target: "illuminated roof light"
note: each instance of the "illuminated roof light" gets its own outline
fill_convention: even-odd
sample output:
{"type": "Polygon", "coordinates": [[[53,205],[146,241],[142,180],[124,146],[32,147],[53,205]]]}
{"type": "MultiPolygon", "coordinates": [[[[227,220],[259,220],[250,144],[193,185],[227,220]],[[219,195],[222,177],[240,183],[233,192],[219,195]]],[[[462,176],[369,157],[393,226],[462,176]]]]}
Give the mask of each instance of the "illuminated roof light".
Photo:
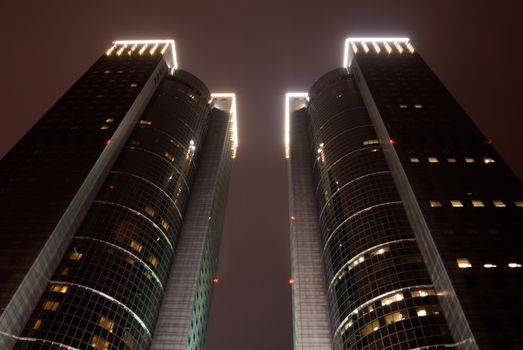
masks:
{"type": "Polygon", "coordinates": [[[368,53],[369,51],[369,49],[366,43],[364,42],[361,43],[365,52],[368,53]]]}
{"type": "MultiPolygon", "coordinates": [[[[294,102],[295,99],[300,100],[307,100],[308,96],[307,92],[288,92],[285,96],[285,123],[284,127],[285,133],[284,137],[285,157],[288,160],[290,156],[290,127],[291,99],[294,102]]],[[[303,107],[307,103],[303,102],[303,107]]]]}
{"type": "Polygon", "coordinates": [[[511,268],[521,268],[522,266],[521,264],[517,263],[510,263],[507,265],[511,268]]]}
{"type": "Polygon", "coordinates": [[[392,53],[392,49],[388,42],[385,42],[384,44],[386,51],[390,54],[392,53]]]}
{"type": "Polygon", "coordinates": [[[142,55],[147,48],[148,46],[148,44],[144,44],[140,50],[139,53],[139,55],[142,55]]]}
{"type": "Polygon", "coordinates": [[[400,43],[399,42],[395,42],[395,45],[397,49],[400,54],[403,53],[403,49],[404,50],[400,43]]]}
{"type": "Polygon", "coordinates": [[[161,54],[163,55],[165,53],[169,46],[169,44],[165,44],[163,48],[161,50],[161,54]]]}
{"type": "Polygon", "coordinates": [[[211,93],[211,102],[215,99],[230,99],[230,105],[228,105],[229,108],[231,133],[231,143],[232,141],[231,149],[232,151],[231,156],[233,159],[236,158],[237,151],[239,143],[238,130],[237,112],[236,93],[211,93]]]}
{"type": "Polygon", "coordinates": [[[498,266],[494,264],[487,263],[487,264],[482,265],[486,268],[495,268],[498,266]]]}
{"type": "MultiPolygon", "coordinates": [[[[347,68],[350,66],[353,56],[357,51],[354,50],[355,46],[357,49],[357,44],[361,44],[367,53],[368,49],[367,43],[372,43],[375,47],[379,45],[379,43],[383,43],[385,47],[389,54],[392,52],[392,47],[387,43],[407,43],[411,40],[406,37],[348,37],[345,41],[344,46],[343,63],[343,67],[347,68]]],[[[403,48],[400,49],[403,50],[403,48]]]]}
{"type": "Polygon", "coordinates": [[[354,53],[357,53],[358,51],[357,45],[354,43],[351,44],[352,48],[352,49],[354,53]]]}
{"type": "Polygon", "coordinates": [[[178,66],[175,43],[173,39],[150,39],[148,40],[117,40],[112,43],[115,45],[123,45],[127,48],[127,45],[137,45],[141,47],[138,53],[142,55],[148,47],[149,48],[151,44],[152,46],[150,53],[154,54],[159,45],[166,44],[168,50],[170,47],[170,52],[165,51],[167,64],[170,69],[177,69],[178,66]]]}
{"type": "Polygon", "coordinates": [[[113,52],[116,47],[116,45],[114,45],[106,51],[106,55],[109,56],[110,56],[112,52],[113,52]]]}
{"type": "Polygon", "coordinates": [[[407,49],[411,52],[409,53],[413,53],[414,52],[414,48],[412,44],[409,42],[407,42],[406,45],[407,49]]]}
{"type": "Polygon", "coordinates": [[[120,49],[117,51],[117,55],[120,56],[124,50],[126,47],[127,49],[127,45],[122,45],[120,49]]]}
{"type": "Polygon", "coordinates": [[[155,52],[159,45],[157,42],[151,49],[149,52],[152,56],[155,52]]]}
{"type": "Polygon", "coordinates": [[[374,42],[372,43],[375,50],[377,54],[379,54],[381,50],[379,46],[376,42],[374,42]]]}

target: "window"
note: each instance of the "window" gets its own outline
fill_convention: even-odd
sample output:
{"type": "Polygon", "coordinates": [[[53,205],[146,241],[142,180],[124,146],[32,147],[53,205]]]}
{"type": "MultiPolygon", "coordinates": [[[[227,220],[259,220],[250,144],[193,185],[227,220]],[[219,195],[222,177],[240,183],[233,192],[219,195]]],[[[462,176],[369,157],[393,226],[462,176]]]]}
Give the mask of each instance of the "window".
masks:
{"type": "Polygon", "coordinates": [[[422,317],[427,316],[427,312],[426,309],[422,308],[416,308],[416,310],[417,316],[422,317]]]}
{"type": "Polygon", "coordinates": [[[414,163],[418,163],[420,162],[419,158],[415,157],[411,157],[410,160],[410,162],[414,163]]]}
{"type": "Polygon", "coordinates": [[[399,108],[404,109],[408,108],[409,107],[405,104],[401,104],[400,103],[399,108]]]}
{"type": "Polygon", "coordinates": [[[392,314],[390,314],[385,316],[385,323],[388,325],[405,319],[406,318],[404,314],[400,312],[396,312],[392,314]]]}
{"type": "Polygon", "coordinates": [[[157,267],[159,262],[157,258],[155,256],[151,255],[150,254],[149,260],[154,267],[157,267]]]}
{"type": "Polygon", "coordinates": [[[41,319],[37,319],[34,324],[33,326],[33,330],[38,330],[40,328],[42,321],[41,319]]]}
{"type": "Polygon", "coordinates": [[[476,207],[485,207],[484,203],[480,200],[473,200],[471,201],[473,206],[476,207]]]}
{"type": "Polygon", "coordinates": [[[110,346],[110,343],[106,340],[102,338],[97,336],[93,336],[91,342],[91,346],[98,350],[109,350],[110,346]]]}
{"type": "Polygon", "coordinates": [[[411,295],[414,299],[414,297],[425,297],[431,295],[436,295],[435,291],[431,289],[427,290],[423,290],[413,291],[412,290],[411,295]]]}
{"type": "Polygon", "coordinates": [[[174,161],[175,157],[171,154],[169,152],[165,152],[164,157],[165,155],[165,159],[166,158],[172,162],[174,161]]]}
{"type": "Polygon", "coordinates": [[[466,157],[464,158],[466,163],[474,163],[475,161],[475,159],[470,157],[466,157]]]}
{"type": "Polygon", "coordinates": [[[493,159],[489,157],[484,157],[483,160],[484,163],[487,164],[495,163],[494,159],[493,159]]]}
{"type": "Polygon", "coordinates": [[[126,256],[125,261],[131,265],[134,265],[135,261],[135,260],[129,257],[127,257],[126,256]]]}
{"type": "Polygon", "coordinates": [[[404,297],[402,293],[398,293],[394,295],[389,297],[383,298],[381,301],[381,305],[383,306],[391,304],[391,303],[400,301],[404,299],[404,297]]]}
{"type": "Polygon", "coordinates": [[[154,217],[156,213],[154,209],[150,207],[145,207],[144,211],[146,211],[144,212],[150,216],[154,217]]]}
{"type": "Polygon", "coordinates": [[[78,251],[77,252],[77,248],[74,248],[73,252],[70,254],[69,259],[72,260],[80,260],[82,258],[83,254],[78,251]]]}
{"type": "Polygon", "coordinates": [[[512,262],[507,264],[509,265],[508,266],[511,268],[521,268],[522,266],[521,264],[512,262]]]}
{"type": "Polygon", "coordinates": [[[523,201],[514,201],[515,206],[518,207],[523,207],[523,201]]]}
{"type": "Polygon", "coordinates": [[[429,202],[431,207],[442,207],[442,205],[440,201],[436,200],[430,200],[429,202]]]}
{"type": "Polygon", "coordinates": [[[457,258],[456,260],[459,268],[465,269],[466,268],[471,268],[472,266],[470,262],[467,258],[457,258]]]}
{"type": "Polygon", "coordinates": [[[111,123],[115,120],[112,118],[107,118],[105,121],[105,122],[110,123],[111,123]]]}
{"type": "Polygon", "coordinates": [[[105,130],[109,129],[109,125],[104,124],[104,126],[103,124],[100,128],[101,130],[105,130]]]}
{"type": "Polygon", "coordinates": [[[152,278],[152,274],[150,272],[146,271],[145,270],[144,274],[148,280],[151,280],[152,278]]]}
{"type": "Polygon", "coordinates": [[[122,339],[129,347],[133,348],[134,344],[134,340],[133,338],[128,331],[124,331],[122,338],[122,339]]]}
{"type": "Polygon", "coordinates": [[[133,240],[131,240],[130,247],[139,252],[141,252],[143,248],[143,246],[137,242],[133,240]]]}
{"type": "Polygon", "coordinates": [[[453,207],[463,207],[463,203],[459,200],[452,200],[450,201],[452,206],[453,207]]]}
{"type": "Polygon", "coordinates": [[[138,84],[136,83],[132,83],[131,82],[130,87],[135,88],[133,87],[138,87],[138,84]]]}
{"type": "Polygon", "coordinates": [[[427,158],[429,163],[438,163],[439,161],[437,157],[429,157],[427,158]]]}
{"type": "Polygon", "coordinates": [[[381,255],[385,253],[390,251],[390,248],[387,246],[386,246],[375,250],[370,253],[371,256],[381,255]]]}
{"type": "Polygon", "coordinates": [[[99,325],[103,328],[111,332],[113,331],[114,325],[114,321],[111,320],[103,316],[101,316],[99,320],[99,325]]]}
{"type": "Polygon", "coordinates": [[[45,310],[52,311],[56,311],[58,308],[60,304],[60,302],[56,301],[46,300],[48,301],[45,301],[42,308],[45,310]]]}
{"type": "Polygon", "coordinates": [[[506,207],[506,204],[501,200],[493,200],[493,203],[495,207],[506,207]]]}
{"type": "Polygon", "coordinates": [[[371,139],[373,140],[365,140],[363,141],[363,145],[368,145],[379,144],[379,140],[375,139],[371,139]]]}
{"type": "Polygon", "coordinates": [[[168,222],[164,219],[161,219],[161,226],[166,230],[168,230],[170,226],[168,222]]]}
{"type": "Polygon", "coordinates": [[[61,270],[61,275],[63,275],[64,276],[69,274],[70,268],[68,267],[64,267],[62,271],[61,270]]]}
{"type": "Polygon", "coordinates": [[[456,158],[450,157],[451,158],[447,158],[447,162],[450,163],[455,163],[457,162],[456,158]]]}
{"type": "Polygon", "coordinates": [[[360,331],[361,336],[366,336],[375,331],[379,329],[379,321],[374,321],[364,326],[360,331]]]}
{"type": "Polygon", "coordinates": [[[54,284],[50,286],[50,291],[54,292],[65,293],[68,291],[69,287],[66,285],[54,284]]]}
{"type": "Polygon", "coordinates": [[[422,104],[416,104],[413,106],[417,109],[419,109],[423,108],[423,105],[422,104]]]}
{"type": "Polygon", "coordinates": [[[496,268],[497,266],[497,265],[489,263],[487,263],[483,265],[485,269],[486,268],[496,268]]]}
{"type": "Polygon", "coordinates": [[[152,125],[152,121],[148,120],[140,120],[140,125],[152,125]]]}

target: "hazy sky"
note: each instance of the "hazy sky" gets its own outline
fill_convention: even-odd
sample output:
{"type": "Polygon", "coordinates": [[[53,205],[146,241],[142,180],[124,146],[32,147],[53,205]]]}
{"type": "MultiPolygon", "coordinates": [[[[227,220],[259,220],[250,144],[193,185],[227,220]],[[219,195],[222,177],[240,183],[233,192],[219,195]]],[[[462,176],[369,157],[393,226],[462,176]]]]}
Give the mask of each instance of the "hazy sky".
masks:
{"type": "Polygon", "coordinates": [[[0,103],[1,107],[0,156],[5,153],[99,57],[114,39],[175,38],[180,66],[202,79],[213,92],[235,91],[238,98],[240,148],[233,170],[220,266],[220,283],[215,290],[207,349],[288,349],[292,347],[288,240],[287,171],[283,153],[283,95],[288,90],[307,90],[318,76],[342,64],[342,40],[347,36],[410,36],[416,48],[517,174],[523,179],[523,118],[521,110],[523,70],[521,62],[522,11],[517,0],[481,1],[452,0],[382,1],[365,0],[349,1],[228,1],[120,1],[77,1],[53,0],[49,1],[4,1],[0,6],[1,66],[0,103]]]}

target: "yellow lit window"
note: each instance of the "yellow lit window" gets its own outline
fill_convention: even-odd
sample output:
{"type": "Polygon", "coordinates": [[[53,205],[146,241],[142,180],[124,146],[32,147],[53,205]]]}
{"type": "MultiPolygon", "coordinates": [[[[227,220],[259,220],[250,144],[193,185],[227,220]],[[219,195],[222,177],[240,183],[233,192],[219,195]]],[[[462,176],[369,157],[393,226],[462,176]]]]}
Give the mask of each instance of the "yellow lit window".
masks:
{"type": "Polygon", "coordinates": [[[104,74],[109,74],[112,72],[110,70],[106,70],[105,69],[104,74]]]}
{"type": "Polygon", "coordinates": [[[463,207],[463,203],[459,200],[452,200],[450,201],[452,206],[455,207],[463,207]]]}
{"type": "Polygon", "coordinates": [[[139,252],[141,252],[143,248],[143,246],[137,242],[133,240],[131,240],[130,247],[139,252]]]}
{"type": "Polygon", "coordinates": [[[41,319],[37,319],[34,324],[33,326],[33,330],[38,330],[40,327],[42,323],[42,320],[41,319]]]}
{"type": "Polygon", "coordinates": [[[161,219],[161,226],[166,230],[168,230],[170,226],[168,222],[164,219],[161,219]]]}
{"type": "Polygon", "coordinates": [[[101,316],[99,320],[99,325],[103,328],[111,332],[113,331],[114,325],[114,321],[111,320],[103,316],[101,316]]]}
{"type": "Polygon", "coordinates": [[[61,270],[61,275],[65,275],[64,276],[69,274],[70,268],[68,267],[64,267],[62,271],[61,270]]]}
{"type": "Polygon", "coordinates": [[[136,83],[131,83],[130,86],[131,87],[133,88],[138,86],[138,84],[136,83]]]}
{"type": "Polygon", "coordinates": [[[360,331],[361,336],[366,336],[375,331],[379,329],[379,321],[374,321],[364,326],[360,331]]]}
{"type": "Polygon", "coordinates": [[[402,293],[398,293],[392,296],[388,297],[387,297],[381,300],[381,305],[383,306],[391,304],[391,303],[400,301],[404,299],[404,297],[402,293]]]}
{"type": "Polygon", "coordinates": [[[417,316],[421,317],[426,316],[428,315],[427,310],[423,308],[416,308],[416,310],[417,316]]]}
{"type": "Polygon", "coordinates": [[[109,350],[110,346],[110,345],[109,341],[97,336],[93,336],[91,342],[91,346],[98,350],[109,350]]]}
{"type": "Polygon", "coordinates": [[[129,347],[133,348],[134,346],[134,340],[133,338],[128,331],[124,331],[122,338],[122,339],[129,347]]]}
{"type": "Polygon", "coordinates": [[[486,268],[496,268],[497,266],[497,265],[489,263],[487,263],[483,265],[485,269],[486,268]]]}
{"type": "Polygon", "coordinates": [[[44,302],[43,307],[44,310],[52,311],[56,311],[58,308],[60,304],[60,302],[56,301],[52,301],[48,300],[44,302]]]}
{"type": "Polygon", "coordinates": [[[69,287],[66,285],[55,284],[50,286],[50,291],[54,292],[65,293],[68,291],[69,287]]]}
{"type": "Polygon", "coordinates": [[[429,202],[431,207],[442,207],[442,203],[440,201],[436,200],[430,200],[429,202]]]}
{"type": "Polygon", "coordinates": [[[495,207],[506,207],[506,204],[501,200],[493,200],[493,203],[495,207]]]}
{"type": "Polygon", "coordinates": [[[82,258],[83,254],[83,253],[78,252],[75,247],[75,250],[70,254],[69,259],[72,260],[80,260],[82,258]]]}
{"type": "Polygon", "coordinates": [[[398,106],[402,109],[405,109],[409,107],[405,104],[401,104],[398,106]]]}
{"type": "Polygon", "coordinates": [[[450,157],[448,159],[447,157],[447,162],[450,163],[455,163],[457,162],[456,158],[450,157]]]}
{"type": "Polygon", "coordinates": [[[417,109],[419,109],[423,108],[423,105],[422,104],[416,104],[413,106],[417,109]]]}
{"type": "Polygon", "coordinates": [[[489,157],[485,157],[484,156],[483,161],[486,164],[495,163],[494,159],[493,159],[489,157]]]}
{"type": "Polygon", "coordinates": [[[148,120],[140,120],[140,125],[152,125],[152,121],[148,120]]]}
{"type": "Polygon", "coordinates": [[[157,267],[159,262],[157,258],[155,256],[151,255],[149,258],[150,263],[155,267],[157,267]]]}
{"type": "Polygon", "coordinates": [[[483,202],[480,200],[473,200],[471,201],[473,206],[476,207],[483,207],[485,206],[483,202]]]}
{"type": "Polygon", "coordinates": [[[125,261],[131,265],[134,265],[135,261],[135,260],[129,257],[125,258],[125,261]]]}
{"type": "Polygon", "coordinates": [[[112,118],[107,118],[105,121],[105,122],[110,123],[114,121],[114,119],[112,118]]]}
{"type": "Polygon", "coordinates": [[[412,297],[425,297],[430,295],[434,295],[436,294],[434,290],[430,289],[426,290],[424,290],[412,291],[411,294],[412,297]]]}
{"type": "Polygon", "coordinates": [[[415,157],[410,157],[410,162],[414,163],[418,163],[420,162],[419,158],[415,157]]]}
{"type": "Polygon", "coordinates": [[[512,262],[513,263],[508,263],[508,266],[511,268],[521,268],[522,266],[521,264],[512,262]]]}
{"type": "Polygon", "coordinates": [[[379,140],[375,139],[371,139],[373,140],[365,140],[363,141],[363,145],[368,145],[379,144],[379,140]]]}
{"type": "Polygon", "coordinates": [[[429,164],[430,163],[438,163],[439,161],[437,157],[428,157],[429,164]]]}
{"type": "Polygon", "coordinates": [[[175,157],[171,154],[169,152],[165,152],[164,157],[165,155],[165,159],[166,158],[172,162],[174,161],[175,157]]]}
{"type": "Polygon", "coordinates": [[[100,127],[101,130],[105,130],[109,129],[109,125],[103,125],[100,127]]]}
{"type": "Polygon", "coordinates": [[[152,274],[150,272],[146,271],[145,270],[144,274],[147,278],[147,279],[151,280],[152,278],[152,274]]]}
{"type": "Polygon", "coordinates": [[[148,214],[150,216],[155,216],[156,213],[155,210],[150,207],[146,207],[144,210],[146,214],[148,214]]]}
{"type": "Polygon", "coordinates": [[[390,324],[400,321],[406,318],[401,312],[396,312],[392,314],[390,314],[385,316],[385,322],[387,325],[390,324]]]}
{"type": "Polygon", "coordinates": [[[370,253],[371,256],[381,255],[391,250],[390,249],[388,246],[386,246],[375,250],[370,253]]]}
{"type": "Polygon", "coordinates": [[[523,207],[523,201],[514,201],[515,206],[518,207],[523,207]]]}
{"type": "Polygon", "coordinates": [[[474,163],[475,161],[475,159],[470,157],[466,157],[464,158],[466,163],[474,163]]]}
{"type": "Polygon", "coordinates": [[[471,268],[472,266],[470,262],[467,258],[457,258],[456,260],[459,268],[465,269],[466,268],[471,268]]]}

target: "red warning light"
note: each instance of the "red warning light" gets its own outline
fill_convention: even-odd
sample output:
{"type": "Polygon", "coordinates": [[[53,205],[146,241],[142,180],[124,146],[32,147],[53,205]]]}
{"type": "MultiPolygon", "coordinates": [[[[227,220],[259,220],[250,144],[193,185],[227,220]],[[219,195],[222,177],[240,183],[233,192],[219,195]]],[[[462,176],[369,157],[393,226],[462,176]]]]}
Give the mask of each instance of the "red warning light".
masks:
{"type": "Polygon", "coordinates": [[[219,281],[219,278],[216,277],[212,279],[212,282],[216,284],[219,283],[220,279],[219,281]]]}
{"type": "Polygon", "coordinates": [[[292,284],[291,285],[295,283],[295,280],[291,278],[291,280],[290,278],[288,282],[290,283],[288,284],[292,284]]]}
{"type": "Polygon", "coordinates": [[[397,140],[393,139],[391,139],[390,138],[389,143],[395,145],[393,144],[397,144],[397,140]]]}
{"type": "Polygon", "coordinates": [[[492,140],[488,139],[486,140],[486,144],[491,145],[493,143],[492,140]]]}
{"type": "Polygon", "coordinates": [[[110,138],[108,141],[107,139],[104,143],[105,145],[109,145],[111,141],[110,138]]]}
{"type": "Polygon", "coordinates": [[[295,221],[296,220],[295,216],[292,216],[290,217],[291,221],[295,221]]]}

